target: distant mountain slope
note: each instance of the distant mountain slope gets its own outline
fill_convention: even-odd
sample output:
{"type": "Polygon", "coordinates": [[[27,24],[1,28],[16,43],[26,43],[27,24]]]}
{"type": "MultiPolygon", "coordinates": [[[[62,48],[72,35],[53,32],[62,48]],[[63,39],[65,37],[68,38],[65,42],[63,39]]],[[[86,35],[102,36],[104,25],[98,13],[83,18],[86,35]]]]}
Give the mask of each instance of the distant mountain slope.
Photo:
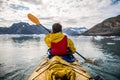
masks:
{"type": "Polygon", "coordinates": [[[67,27],[69,28],[64,28],[63,31],[65,33],[72,36],[79,35],[85,32],[86,31],[88,30],[84,27],[78,27],[80,28],[75,27],[77,28],[73,27],[75,28],[71,27],[67,27]]]}
{"type": "Polygon", "coordinates": [[[118,15],[118,16],[110,18],[109,18],[105,20],[101,23],[98,24],[94,26],[83,34],[85,35],[89,35],[93,36],[96,35],[109,36],[120,36],[120,15],[118,15]]]}
{"type": "Polygon", "coordinates": [[[7,33],[9,28],[4,27],[0,27],[0,34],[6,34],[7,33]]]}
{"type": "Polygon", "coordinates": [[[30,24],[23,22],[19,22],[21,23],[14,23],[13,25],[8,28],[0,28],[0,34],[44,34],[48,33],[43,27],[36,25],[28,25],[30,24]]]}

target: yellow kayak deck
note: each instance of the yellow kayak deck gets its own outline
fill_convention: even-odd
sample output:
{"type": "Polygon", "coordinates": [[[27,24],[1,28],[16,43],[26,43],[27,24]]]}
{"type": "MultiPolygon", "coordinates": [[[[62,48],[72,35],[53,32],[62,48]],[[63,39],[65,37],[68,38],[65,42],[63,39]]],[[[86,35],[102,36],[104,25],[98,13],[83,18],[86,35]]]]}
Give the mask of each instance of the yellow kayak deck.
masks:
{"type": "MultiPolygon", "coordinates": [[[[29,76],[28,80],[58,80],[54,77],[57,75],[58,76],[62,76],[67,75],[68,78],[69,76],[69,79],[67,80],[90,80],[91,76],[86,71],[80,64],[77,60],[74,62],[70,63],[64,60],[60,57],[58,56],[54,56],[53,58],[49,60],[47,59],[43,60],[41,63],[33,73],[29,76]]],[[[64,80],[62,79],[57,79],[60,80],[64,80]]]]}

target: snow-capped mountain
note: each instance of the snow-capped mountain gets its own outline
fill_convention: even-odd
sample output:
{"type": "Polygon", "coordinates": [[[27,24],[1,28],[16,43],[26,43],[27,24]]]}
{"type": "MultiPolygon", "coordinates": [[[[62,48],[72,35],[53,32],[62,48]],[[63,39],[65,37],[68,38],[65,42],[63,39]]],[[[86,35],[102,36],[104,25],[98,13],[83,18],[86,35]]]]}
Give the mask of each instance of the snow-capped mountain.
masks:
{"type": "Polygon", "coordinates": [[[80,28],[74,27],[76,28],[72,27],[68,27],[70,28],[65,28],[64,27],[63,32],[69,35],[75,36],[73,35],[79,35],[85,32],[86,30],[87,32],[87,28],[83,27],[78,27],[80,28]]]}

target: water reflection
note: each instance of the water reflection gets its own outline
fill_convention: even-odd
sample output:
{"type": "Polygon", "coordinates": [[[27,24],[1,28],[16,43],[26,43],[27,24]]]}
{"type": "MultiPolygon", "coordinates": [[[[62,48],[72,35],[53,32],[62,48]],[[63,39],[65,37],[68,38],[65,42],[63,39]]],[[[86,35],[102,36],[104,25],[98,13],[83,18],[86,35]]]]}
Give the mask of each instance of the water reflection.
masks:
{"type": "Polygon", "coordinates": [[[100,40],[97,40],[95,36],[93,39],[94,40],[92,40],[95,45],[99,46],[99,47],[102,51],[103,53],[112,54],[120,56],[120,40],[119,36],[115,36],[117,37],[102,37],[98,39],[100,40]]]}
{"type": "Polygon", "coordinates": [[[26,41],[32,41],[35,40],[33,41],[39,42],[40,41],[40,37],[38,35],[37,37],[33,36],[21,36],[19,37],[12,37],[12,40],[16,43],[22,43],[26,41]]]}

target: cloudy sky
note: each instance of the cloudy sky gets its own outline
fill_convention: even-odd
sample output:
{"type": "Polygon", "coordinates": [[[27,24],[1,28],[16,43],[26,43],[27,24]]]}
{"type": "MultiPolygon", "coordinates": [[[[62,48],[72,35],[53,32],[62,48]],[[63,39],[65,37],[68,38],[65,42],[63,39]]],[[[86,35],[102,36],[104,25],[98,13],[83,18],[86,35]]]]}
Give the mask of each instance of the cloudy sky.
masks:
{"type": "Polygon", "coordinates": [[[88,28],[90,28],[97,24],[98,23],[102,22],[103,20],[107,18],[112,17],[119,15],[120,15],[120,0],[0,0],[0,27],[8,27],[12,25],[13,23],[17,23],[22,21],[23,22],[27,22],[30,24],[35,24],[28,20],[27,15],[29,13],[31,13],[39,18],[40,22],[44,25],[48,27],[49,27],[54,23],[58,22],[62,24],[65,27],[80,27],[84,26],[88,28]]]}

